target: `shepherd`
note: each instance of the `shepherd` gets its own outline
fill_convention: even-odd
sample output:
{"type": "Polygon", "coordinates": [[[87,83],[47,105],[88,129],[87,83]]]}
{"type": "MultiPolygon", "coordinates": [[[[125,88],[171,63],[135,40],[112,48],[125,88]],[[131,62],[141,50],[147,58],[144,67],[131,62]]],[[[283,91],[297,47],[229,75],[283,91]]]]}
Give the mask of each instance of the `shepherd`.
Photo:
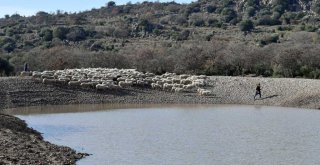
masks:
{"type": "Polygon", "coordinates": [[[254,97],[254,101],[255,99],[258,94],[261,99],[261,88],[260,83],[258,83],[256,88],[256,92],[254,97]]]}
{"type": "Polygon", "coordinates": [[[29,71],[28,63],[24,63],[24,70],[25,72],[29,71]]]}

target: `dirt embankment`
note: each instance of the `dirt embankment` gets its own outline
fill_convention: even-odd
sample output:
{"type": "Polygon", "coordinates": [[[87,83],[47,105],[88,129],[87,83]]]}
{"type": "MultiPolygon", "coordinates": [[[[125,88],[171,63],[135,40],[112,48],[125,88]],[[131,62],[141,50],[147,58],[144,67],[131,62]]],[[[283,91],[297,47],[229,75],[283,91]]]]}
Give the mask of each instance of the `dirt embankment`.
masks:
{"type": "Polygon", "coordinates": [[[27,124],[23,121],[15,117],[7,115],[0,114],[0,146],[1,150],[0,155],[0,164],[75,164],[76,161],[87,155],[85,154],[77,153],[70,148],[66,147],[58,146],[45,141],[43,139],[39,132],[27,127],[27,124]]]}
{"type": "MultiPolygon", "coordinates": [[[[209,77],[208,84],[205,88],[212,91],[214,95],[210,96],[199,96],[195,93],[174,93],[144,88],[133,88],[114,91],[109,91],[101,92],[91,89],[83,89],[71,88],[67,86],[44,85],[29,78],[14,77],[10,78],[0,78],[0,109],[28,106],[46,105],[73,104],[113,103],[144,103],[148,104],[152,103],[159,104],[177,103],[188,104],[240,104],[281,106],[298,107],[320,109],[320,80],[296,79],[251,78],[241,77],[228,77],[218,76],[216,77],[209,77]],[[255,85],[260,82],[262,89],[262,97],[254,101],[255,85]]],[[[0,147],[2,150],[0,153],[0,163],[27,164],[74,164],[76,160],[82,158],[84,154],[78,154],[70,148],[57,146],[44,141],[38,132],[27,127],[25,123],[18,118],[6,115],[0,115],[0,147]]]]}
{"type": "Polygon", "coordinates": [[[47,85],[34,81],[30,78],[20,78],[16,77],[10,78],[0,78],[0,109],[27,106],[47,105],[76,104],[111,103],[138,103],[172,104],[176,103],[197,104],[237,104],[260,105],[287,106],[287,107],[320,108],[320,80],[280,78],[258,78],[236,77],[213,76],[208,78],[208,84],[205,88],[213,92],[214,96],[199,96],[195,93],[175,93],[149,89],[150,88],[133,88],[114,91],[110,91],[100,92],[93,89],[83,89],[71,88],[67,86],[47,85]],[[262,93],[262,98],[255,100],[253,98],[255,91],[255,87],[257,83],[261,83],[262,93]]]}

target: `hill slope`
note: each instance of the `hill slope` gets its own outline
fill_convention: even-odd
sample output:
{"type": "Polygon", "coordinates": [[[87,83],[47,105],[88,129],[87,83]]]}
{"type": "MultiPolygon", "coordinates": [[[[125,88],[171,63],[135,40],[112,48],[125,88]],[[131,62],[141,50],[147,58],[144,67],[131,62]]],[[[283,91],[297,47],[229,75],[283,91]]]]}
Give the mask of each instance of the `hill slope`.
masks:
{"type": "MultiPolygon", "coordinates": [[[[9,62],[17,71],[22,70],[23,63],[28,62],[33,70],[58,69],[80,67],[110,67],[131,68],[158,73],[168,72],[228,75],[236,75],[251,74],[269,76],[302,77],[318,78],[320,73],[318,46],[319,42],[320,0],[313,0],[201,0],[190,4],[147,2],[139,4],[128,4],[118,6],[114,3],[110,2],[104,7],[78,13],[65,13],[61,11],[54,13],[38,12],[35,16],[27,17],[22,17],[17,14],[0,19],[0,37],[1,57],[9,62]]],[[[12,70],[9,66],[0,68],[8,73],[12,70]]]]}

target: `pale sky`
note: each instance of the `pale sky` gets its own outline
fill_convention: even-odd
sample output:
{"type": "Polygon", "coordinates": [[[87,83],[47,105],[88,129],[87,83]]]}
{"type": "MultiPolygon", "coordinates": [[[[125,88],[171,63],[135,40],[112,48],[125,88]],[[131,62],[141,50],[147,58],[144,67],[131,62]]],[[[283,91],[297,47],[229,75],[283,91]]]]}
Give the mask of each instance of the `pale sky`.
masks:
{"type": "MultiPolygon", "coordinates": [[[[24,16],[28,16],[33,15],[39,11],[44,11],[49,13],[52,12],[56,12],[58,9],[67,12],[77,12],[82,11],[89,10],[93,8],[100,8],[101,6],[105,6],[105,4],[109,1],[107,0],[0,0],[1,1],[0,12],[0,18],[5,17],[3,16],[7,14],[11,15],[16,13],[21,15],[24,16]]],[[[118,4],[118,5],[125,4],[129,1],[133,3],[146,1],[144,0],[112,0],[118,4]]],[[[180,3],[189,3],[192,1],[190,0],[174,0],[175,2],[180,3]]],[[[173,0],[171,0],[158,0],[161,2],[169,2],[173,0]]]]}

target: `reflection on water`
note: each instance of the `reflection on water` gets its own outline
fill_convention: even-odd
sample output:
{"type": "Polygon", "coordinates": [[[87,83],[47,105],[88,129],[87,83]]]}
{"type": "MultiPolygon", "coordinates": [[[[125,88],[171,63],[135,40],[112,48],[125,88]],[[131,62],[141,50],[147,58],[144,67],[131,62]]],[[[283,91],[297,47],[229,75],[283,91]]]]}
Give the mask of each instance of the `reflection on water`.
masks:
{"type": "MultiPolygon", "coordinates": [[[[188,105],[182,106],[169,106],[163,107],[159,106],[131,107],[99,107],[95,109],[87,109],[83,105],[77,107],[81,113],[64,113],[58,110],[67,108],[62,106],[49,108],[49,111],[54,110],[59,113],[26,114],[17,115],[32,127],[43,133],[46,140],[57,144],[69,146],[79,151],[94,154],[78,162],[81,164],[131,164],[135,165],[154,164],[175,164],[179,165],[192,164],[288,164],[319,164],[320,146],[320,111],[273,107],[237,106],[192,106],[188,105]],[[118,109],[116,110],[94,111],[85,112],[85,110],[105,109],[118,109]]],[[[75,107],[66,106],[74,111],[75,107]]],[[[42,107],[42,111],[46,110],[42,107]]]]}

